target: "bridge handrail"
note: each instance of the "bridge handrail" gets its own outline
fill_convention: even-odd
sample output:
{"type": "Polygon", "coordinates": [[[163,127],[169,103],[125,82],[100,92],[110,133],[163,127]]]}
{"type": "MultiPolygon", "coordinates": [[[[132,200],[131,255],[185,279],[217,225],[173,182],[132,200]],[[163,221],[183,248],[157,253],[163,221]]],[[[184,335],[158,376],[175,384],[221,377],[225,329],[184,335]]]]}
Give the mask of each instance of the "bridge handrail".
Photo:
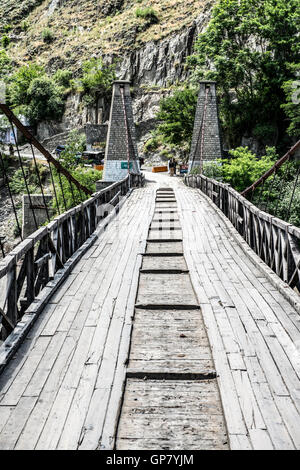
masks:
{"type": "Polygon", "coordinates": [[[278,276],[292,288],[296,288],[300,292],[300,228],[286,222],[261,210],[235,190],[228,184],[217,181],[201,175],[187,175],[185,178],[185,185],[195,188],[198,188],[211,199],[216,206],[221,210],[248,244],[254,251],[278,276]]]}
{"type": "Polygon", "coordinates": [[[105,208],[109,205],[118,206],[118,196],[125,196],[132,187],[144,185],[144,175],[128,174],[125,178],[95,193],[87,200],[57,217],[46,226],[40,228],[24,240],[0,262],[0,283],[6,277],[7,285],[0,298],[5,303],[0,305],[0,318],[3,326],[2,339],[7,337],[22,317],[25,311],[59,270],[63,268],[71,257],[87,240],[95,231],[100,221],[109,214],[105,208]],[[104,208],[103,214],[99,215],[99,209],[102,204],[104,208]]]}

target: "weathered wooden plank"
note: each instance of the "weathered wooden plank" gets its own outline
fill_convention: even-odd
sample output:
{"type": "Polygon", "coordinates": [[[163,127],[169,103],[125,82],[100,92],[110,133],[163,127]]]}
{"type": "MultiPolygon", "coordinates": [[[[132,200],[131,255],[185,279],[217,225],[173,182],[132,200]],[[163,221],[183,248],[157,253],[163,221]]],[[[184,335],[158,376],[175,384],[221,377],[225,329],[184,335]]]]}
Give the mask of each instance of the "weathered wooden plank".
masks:
{"type": "Polygon", "coordinates": [[[198,303],[193,290],[190,279],[189,274],[162,274],[156,275],[141,273],[140,277],[139,290],[136,302],[138,306],[144,305],[145,306],[165,306],[167,305],[171,307],[179,306],[179,308],[183,306],[198,308],[198,303]]]}
{"type": "Polygon", "coordinates": [[[155,442],[155,450],[161,441],[171,446],[174,439],[176,443],[181,439],[181,448],[188,450],[190,441],[197,436],[199,449],[205,449],[208,441],[212,441],[215,449],[227,449],[227,439],[221,406],[217,405],[218,390],[214,381],[192,381],[194,382],[174,381],[163,382],[157,381],[141,381],[131,378],[127,383],[124,400],[125,405],[128,399],[128,406],[123,407],[118,430],[116,449],[127,448],[127,439],[135,439],[135,449],[144,449],[145,439],[150,439],[155,442]],[[189,392],[191,387],[198,392],[191,396],[189,392]]]}
{"type": "Polygon", "coordinates": [[[46,337],[41,337],[36,340],[34,347],[30,351],[30,355],[27,357],[25,362],[7,391],[0,402],[1,406],[16,406],[21,398],[37,367],[44,353],[50,342],[50,338],[46,337]]]}
{"type": "Polygon", "coordinates": [[[90,328],[84,328],[77,345],[75,351],[53,405],[37,444],[36,449],[54,449],[56,448],[74,395],[87,359],[88,350],[94,333],[94,328],[88,327],[90,328]]]}
{"type": "Polygon", "coordinates": [[[178,373],[199,372],[211,371],[213,367],[212,357],[200,311],[196,310],[192,311],[183,311],[177,310],[173,311],[161,310],[141,310],[137,309],[135,316],[134,328],[131,343],[131,348],[129,365],[130,371],[151,372],[169,372],[178,373]]]}
{"type": "Polygon", "coordinates": [[[146,254],[153,255],[153,254],[164,255],[168,255],[172,254],[181,255],[183,254],[183,247],[182,242],[155,242],[153,243],[149,241],[147,244],[146,250],[146,254]]]}
{"type": "Polygon", "coordinates": [[[183,271],[187,272],[187,266],[184,257],[176,257],[172,256],[170,257],[166,256],[156,257],[149,257],[147,256],[143,258],[142,268],[141,266],[142,271],[175,271],[183,271]]]}
{"type": "Polygon", "coordinates": [[[34,449],[47,419],[63,379],[68,368],[74,352],[75,345],[74,338],[67,336],[53,367],[42,390],[39,398],[34,408],[31,413],[19,439],[16,446],[16,449],[21,450],[30,450],[34,449]]]}
{"type": "Polygon", "coordinates": [[[182,231],[180,230],[172,230],[165,229],[161,230],[150,230],[148,235],[148,239],[149,241],[153,240],[157,240],[162,242],[165,241],[170,241],[170,242],[174,241],[179,242],[177,241],[182,241],[182,231]]]}
{"type": "Polygon", "coordinates": [[[9,450],[14,448],[25,424],[38,398],[28,397],[22,397],[10,416],[0,435],[0,450],[9,450]]]}

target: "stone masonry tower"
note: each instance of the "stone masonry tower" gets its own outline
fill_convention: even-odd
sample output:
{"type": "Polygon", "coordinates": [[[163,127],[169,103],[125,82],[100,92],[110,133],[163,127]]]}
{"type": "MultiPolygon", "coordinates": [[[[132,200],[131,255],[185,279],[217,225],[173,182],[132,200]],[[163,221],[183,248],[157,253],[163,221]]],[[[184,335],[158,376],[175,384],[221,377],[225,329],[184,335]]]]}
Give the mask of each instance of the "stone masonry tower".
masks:
{"type": "Polygon", "coordinates": [[[128,165],[131,173],[140,173],[138,155],[136,140],[136,134],[132,106],[132,102],[130,92],[130,82],[126,81],[115,81],[113,85],[113,90],[109,124],[105,154],[103,178],[103,183],[113,182],[118,181],[125,177],[128,173],[128,165]]]}
{"type": "Polygon", "coordinates": [[[222,152],[220,131],[218,113],[216,94],[216,83],[212,81],[201,81],[195,117],[191,149],[189,159],[189,173],[193,167],[200,167],[202,172],[203,162],[208,161],[214,161],[222,157],[222,152]]]}

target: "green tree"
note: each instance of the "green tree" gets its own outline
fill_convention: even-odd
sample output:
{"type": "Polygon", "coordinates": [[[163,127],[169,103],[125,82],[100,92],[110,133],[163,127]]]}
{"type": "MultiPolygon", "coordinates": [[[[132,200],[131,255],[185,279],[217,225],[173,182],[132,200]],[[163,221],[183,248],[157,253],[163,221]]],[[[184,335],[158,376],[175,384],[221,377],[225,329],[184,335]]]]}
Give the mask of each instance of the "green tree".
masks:
{"type": "Polygon", "coordinates": [[[64,87],[66,89],[70,88],[73,74],[70,70],[60,69],[58,69],[54,75],[53,78],[56,83],[60,86],[64,87]]]}
{"type": "Polygon", "coordinates": [[[96,120],[98,116],[98,102],[99,98],[109,96],[112,88],[112,84],[115,79],[115,66],[113,65],[108,66],[104,65],[102,59],[91,58],[92,59],[84,63],[82,67],[83,74],[77,83],[77,89],[83,93],[83,100],[86,105],[96,107],[96,120]]]}
{"type": "Polygon", "coordinates": [[[11,59],[9,57],[4,49],[0,49],[0,78],[1,80],[6,79],[8,74],[11,73],[12,67],[11,59]]]}
{"type": "Polygon", "coordinates": [[[80,155],[85,149],[86,145],[86,136],[83,134],[79,134],[77,130],[71,131],[66,143],[65,150],[61,153],[59,158],[61,163],[66,169],[71,170],[76,168],[79,164],[83,163],[82,159],[80,155]]]}
{"type": "Polygon", "coordinates": [[[54,35],[51,29],[49,28],[45,28],[42,32],[42,37],[44,42],[50,44],[54,39],[54,35]]]}
{"type": "Polygon", "coordinates": [[[235,189],[239,192],[241,192],[248,187],[267,171],[275,162],[278,158],[274,147],[266,147],[266,154],[260,158],[257,158],[255,154],[250,151],[248,147],[239,147],[229,152],[230,159],[222,161],[222,166],[223,180],[230,184],[235,189]]]}
{"type": "Polygon", "coordinates": [[[159,18],[156,11],[151,7],[147,7],[143,8],[137,8],[135,14],[137,18],[141,18],[145,20],[148,26],[153,25],[151,24],[156,24],[159,22],[159,18]]]}
{"type": "Polygon", "coordinates": [[[3,48],[6,49],[10,43],[10,39],[6,34],[4,35],[3,35],[1,39],[1,43],[3,48]]]}
{"type": "Polygon", "coordinates": [[[290,68],[294,74],[294,78],[287,81],[283,84],[283,88],[286,95],[286,103],[282,104],[282,108],[283,108],[289,120],[288,134],[299,137],[300,133],[300,63],[298,64],[291,64],[290,68]]]}
{"type": "Polygon", "coordinates": [[[299,19],[300,13],[298,0],[219,0],[213,10],[212,18],[206,31],[199,36],[195,48],[195,54],[189,58],[189,64],[194,69],[193,80],[197,83],[201,78],[217,80],[220,96],[220,112],[222,123],[231,147],[238,145],[242,135],[256,133],[264,144],[272,143],[276,144],[286,129],[285,117],[281,105],[285,100],[283,84],[292,77],[289,64],[299,62],[299,19]],[[261,128],[262,124],[264,128],[263,133],[261,128]]]}
{"type": "MultiPolygon", "coordinates": [[[[56,190],[56,195],[60,209],[61,210],[67,210],[82,202],[84,199],[88,199],[89,196],[85,195],[82,191],[79,191],[73,183],[71,191],[69,180],[64,176],[62,174],[60,179],[58,174],[55,169],[53,173],[55,182],[56,190]]],[[[85,168],[80,166],[70,172],[77,181],[93,192],[95,192],[96,188],[96,182],[102,178],[102,172],[91,168],[85,168]]],[[[56,197],[53,200],[53,206],[57,211],[57,206],[56,197]]]]}
{"type": "Polygon", "coordinates": [[[57,86],[53,80],[45,76],[42,76],[34,79],[31,83],[28,92],[29,104],[26,111],[27,116],[32,123],[37,123],[43,120],[59,120],[62,116],[64,110],[63,91],[60,87],[57,86]]]}
{"type": "Polygon", "coordinates": [[[33,125],[43,120],[59,120],[64,110],[65,89],[61,84],[62,78],[60,74],[56,75],[52,78],[47,76],[43,67],[31,63],[29,66],[23,66],[19,69],[9,78],[8,89],[8,99],[9,103],[14,109],[18,113],[22,114],[28,118],[33,125]]]}
{"type": "Polygon", "coordinates": [[[178,145],[188,143],[190,143],[193,130],[193,122],[196,108],[197,96],[196,91],[191,88],[184,88],[186,89],[176,91],[174,95],[161,100],[159,111],[156,117],[160,122],[157,128],[157,134],[161,135],[165,143],[178,145]]]}
{"type": "Polygon", "coordinates": [[[35,64],[31,64],[29,65],[20,67],[10,78],[8,91],[9,101],[12,107],[16,108],[25,107],[30,104],[30,99],[28,95],[28,91],[31,84],[33,80],[40,77],[45,74],[44,68],[35,64]]]}

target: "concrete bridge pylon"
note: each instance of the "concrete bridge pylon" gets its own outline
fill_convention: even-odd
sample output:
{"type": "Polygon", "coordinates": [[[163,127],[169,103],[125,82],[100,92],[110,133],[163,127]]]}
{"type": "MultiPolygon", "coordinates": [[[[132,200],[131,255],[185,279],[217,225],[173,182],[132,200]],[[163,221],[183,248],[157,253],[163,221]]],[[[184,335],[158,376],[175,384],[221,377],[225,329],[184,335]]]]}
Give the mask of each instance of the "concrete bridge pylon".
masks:
{"type": "Polygon", "coordinates": [[[193,133],[189,161],[189,173],[194,167],[199,167],[202,173],[203,163],[209,161],[215,161],[222,156],[221,134],[220,130],[216,92],[216,82],[212,81],[201,81],[200,86],[196,110],[193,133]]]}
{"type": "Polygon", "coordinates": [[[128,172],[139,174],[140,172],[136,139],[136,133],[132,107],[132,101],[130,91],[130,82],[122,80],[114,81],[111,107],[106,149],[105,154],[104,166],[103,183],[106,184],[121,180],[128,174],[128,172]]]}

